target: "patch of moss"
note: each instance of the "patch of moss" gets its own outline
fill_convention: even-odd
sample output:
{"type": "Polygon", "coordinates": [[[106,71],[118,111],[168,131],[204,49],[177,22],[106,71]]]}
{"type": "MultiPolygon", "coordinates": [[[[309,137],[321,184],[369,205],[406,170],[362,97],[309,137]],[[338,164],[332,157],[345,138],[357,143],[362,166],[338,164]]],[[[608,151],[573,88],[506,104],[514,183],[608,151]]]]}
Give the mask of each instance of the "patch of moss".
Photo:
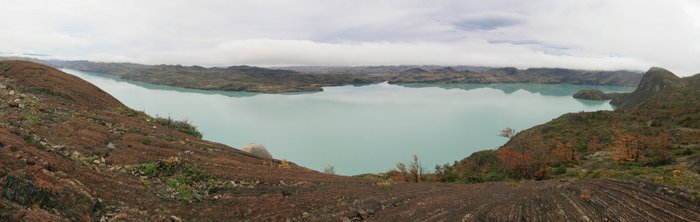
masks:
{"type": "Polygon", "coordinates": [[[177,188],[179,185],[180,184],[178,180],[174,178],[169,178],[166,180],[166,184],[170,187],[173,188],[177,188]]]}
{"type": "Polygon", "coordinates": [[[180,200],[188,201],[192,200],[193,196],[192,192],[185,187],[183,186],[184,187],[180,187],[177,191],[177,198],[180,200]]]}
{"type": "Polygon", "coordinates": [[[154,176],[158,173],[159,167],[160,167],[159,162],[155,162],[151,163],[147,163],[142,165],[141,168],[144,174],[145,175],[150,177],[154,176]]]}
{"type": "Polygon", "coordinates": [[[141,180],[149,187],[153,187],[156,192],[160,192],[163,196],[168,197],[174,195],[178,200],[191,201],[193,196],[200,195],[204,195],[208,192],[208,188],[215,179],[206,172],[199,168],[183,161],[178,157],[170,157],[165,159],[149,163],[142,164],[137,167],[142,176],[149,177],[141,180]]]}
{"type": "Polygon", "coordinates": [[[22,118],[25,120],[35,123],[42,121],[42,118],[38,116],[28,113],[24,113],[23,115],[22,113],[22,118]]]}

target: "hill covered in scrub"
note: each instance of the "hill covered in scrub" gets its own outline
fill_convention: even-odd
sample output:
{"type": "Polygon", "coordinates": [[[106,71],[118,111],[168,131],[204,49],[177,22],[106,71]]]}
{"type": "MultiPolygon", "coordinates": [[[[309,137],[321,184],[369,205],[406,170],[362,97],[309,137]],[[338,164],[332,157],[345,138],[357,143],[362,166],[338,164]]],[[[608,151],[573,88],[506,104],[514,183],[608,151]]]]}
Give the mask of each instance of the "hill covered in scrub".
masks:
{"type": "MultiPolygon", "coordinates": [[[[337,221],[386,220],[405,221],[423,220],[500,221],[528,220],[535,221],[626,221],[648,218],[652,220],[693,221],[700,217],[700,206],[666,188],[652,183],[613,179],[594,179],[534,181],[528,180],[474,184],[410,183],[329,175],[310,170],[285,160],[263,159],[224,145],[202,140],[194,127],[185,123],[159,119],[130,109],[100,89],[78,78],[47,66],[23,61],[1,61],[0,67],[0,221],[231,221],[242,220],[337,221]]],[[[508,145],[518,152],[530,149],[524,135],[542,132],[542,127],[519,133],[508,145]]],[[[513,168],[500,174],[530,179],[530,162],[523,162],[523,168],[513,168]]],[[[587,120],[572,118],[573,114],[557,120],[586,126],[587,120]]],[[[610,112],[605,114],[594,114],[593,122],[611,115],[633,115],[610,112]]],[[[618,127],[621,134],[637,125],[620,122],[618,127]]],[[[558,126],[566,131],[556,132],[550,129],[551,136],[568,135],[575,132],[558,126]]],[[[683,143],[678,136],[672,133],[673,145],[683,143]]],[[[674,110],[674,104],[669,104],[669,112],[683,114],[684,110],[674,110]]],[[[671,124],[682,124],[682,119],[666,119],[671,124]]],[[[577,146],[588,141],[572,140],[567,142],[577,146]]],[[[681,168],[681,176],[692,173],[681,168]]],[[[608,141],[601,137],[601,145],[608,141]]],[[[611,141],[617,136],[608,136],[611,141]]]]}
{"type": "Polygon", "coordinates": [[[533,68],[522,70],[514,68],[494,68],[476,67],[406,66],[346,67],[288,67],[294,70],[275,69],[246,66],[234,66],[223,68],[216,67],[206,68],[198,66],[164,65],[145,65],[129,63],[107,63],[83,61],[63,61],[49,60],[40,62],[48,64],[58,68],[65,68],[77,70],[112,74],[125,79],[165,85],[208,90],[243,91],[274,93],[314,91],[321,91],[323,86],[331,86],[369,84],[388,82],[392,84],[427,83],[558,83],[598,85],[636,86],[641,78],[639,73],[628,71],[596,71],[544,68],[533,68]]]}
{"type": "Polygon", "coordinates": [[[612,178],[643,181],[678,189],[674,192],[695,201],[700,201],[700,103],[700,75],[681,78],[662,68],[653,68],[646,72],[638,87],[634,92],[616,95],[612,102],[619,107],[614,111],[605,111],[566,114],[549,122],[520,132],[499,149],[478,152],[452,165],[444,165],[443,180],[475,182],[496,181],[511,179],[569,179],[612,178]]]}

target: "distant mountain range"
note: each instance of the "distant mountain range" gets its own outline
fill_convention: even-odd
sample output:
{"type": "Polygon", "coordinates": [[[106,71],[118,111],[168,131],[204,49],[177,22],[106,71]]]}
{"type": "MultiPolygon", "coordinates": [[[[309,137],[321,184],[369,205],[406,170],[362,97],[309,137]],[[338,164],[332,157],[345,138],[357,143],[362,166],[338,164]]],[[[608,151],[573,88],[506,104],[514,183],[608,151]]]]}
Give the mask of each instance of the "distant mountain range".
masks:
{"type": "Polygon", "coordinates": [[[523,70],[515,68],[497,68],[474,66],[456,66],[452,67],[438,66],[362,66],[348,67],[326,66],[304,66],[269,68],[246,66],[217,67],[207,68],[200,66],[162,65],[146,65],[131,63],[106,63],[102,62],[25,59],[46,64],[58,68],[113,74],[123,79],[188,88],[208,90],[241,91],[272,93],[322,91],[322,87],[331,86],[373,84],[387,81],[392,84],[425,83],[537,83],[545,84],[557,83],[626,86],[635,87],[642,78],[641,72],[627,71],[599,71],[552,68],[532,68],[523,70]]]}

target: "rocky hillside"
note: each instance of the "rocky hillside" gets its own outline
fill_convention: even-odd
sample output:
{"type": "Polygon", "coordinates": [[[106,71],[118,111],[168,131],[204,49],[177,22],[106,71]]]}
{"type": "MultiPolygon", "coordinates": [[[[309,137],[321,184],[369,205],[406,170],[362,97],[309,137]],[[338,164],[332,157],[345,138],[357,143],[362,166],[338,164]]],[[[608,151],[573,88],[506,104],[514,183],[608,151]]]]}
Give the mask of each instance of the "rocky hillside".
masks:
{"type": "Polygon", "coordinates": [[[606,179],[578,180],[520,181],[474,184],[409,183],[336,176],[313,171],[284,160],[262,159],[230,147],[200,139],[193,129],[162,121],[130,109],[100,89],[80,79],[43,65],[18,61],[2,61],[0,69],[0,221],[261,221],[349,221],[358,220],[395,221],[436,220],[457,221],[506,221],[521,220],[544,221],[632,221],[640,219],[676,221],[693,221],[700,217],[700,207],[662,187],[648,183],[606,179]]]}
{"type": "Polygon", "coordinates": [[[614,111],[601,111],[589,113],[574,113],[566,114],[547,123],[520,132],[507,143],[498,149],[478,152],[456,164],[445,166],[449,170],[443,174],[468,182],[497,181],[507,179],[566,179],[611,178],[651,182],[659,186],[667,187],[676,193],[696,202],[700,202],[700,100],[700,75],[683,78],[679,78],[667,70],[659,68],[653,68],[646,72],[638,87],[634,92],[613,98],[620,106],[614,111]]]}
{"type": "Polygon", "coordinates": [[[263,68],[247,66],[234,66],[226,68],[206,68],[199,66],[161,65],[144,65],[128,63],[104,63],[84,61],[40,61],[58,68],[66,68],[84,71],[107,73],[113,74],[125,79],[189,88],[213,90],[245,91],[271,93],[310,91],[321,91],[324,86],[354,85],[378,83],[387,81],[393,84],[423,83],[558,83],[627,86],[636,86],[641,78],[639,73],[627,71],[595,71],[560,69],[536,68],[521,70],[513,68],[503,68],[489,69],[482,67],[465,67],[459,66],[455,68],[435,66],[392,66],[358,67],[289,67],[297,71],[263,68]]]}
{"type": "Polygon", "coordinates": [[[635,91],[627,95],[615,99],[612,103],[621,109],[630,109],[642,104],[654,95],[661,94],[673,93],[673,91],[679,91],[688,81],[684,81],[669,71],[662,68],[655,67],[647,71],[635,91]]]}

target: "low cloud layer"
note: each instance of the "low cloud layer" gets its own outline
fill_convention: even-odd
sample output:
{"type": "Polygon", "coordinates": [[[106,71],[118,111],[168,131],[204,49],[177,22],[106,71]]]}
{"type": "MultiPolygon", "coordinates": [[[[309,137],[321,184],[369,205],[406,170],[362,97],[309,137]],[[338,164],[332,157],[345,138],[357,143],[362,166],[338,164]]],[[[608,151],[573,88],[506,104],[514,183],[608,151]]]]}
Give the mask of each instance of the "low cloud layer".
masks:
{"type": "Polygon", "coordinates": [[[74,1],[5,0],[0,18],[0,54],[29,53],[48,55],[52,58],[194,65],[221,66],[240,64],[267,66],[300,65],[387,65],[416,64],[536,67],[559,67],[589,69],[621,69],[644,70],[652,66],[662,66],[684,76],[700,73],[700,4],[695,0],[641,1],[607,0],[579,1],[574,0],[552,1],[475,1],[368,1],[358,0],[336,1],[309,0],[291,1],[284,0],[248,1],[74,1]]]}

